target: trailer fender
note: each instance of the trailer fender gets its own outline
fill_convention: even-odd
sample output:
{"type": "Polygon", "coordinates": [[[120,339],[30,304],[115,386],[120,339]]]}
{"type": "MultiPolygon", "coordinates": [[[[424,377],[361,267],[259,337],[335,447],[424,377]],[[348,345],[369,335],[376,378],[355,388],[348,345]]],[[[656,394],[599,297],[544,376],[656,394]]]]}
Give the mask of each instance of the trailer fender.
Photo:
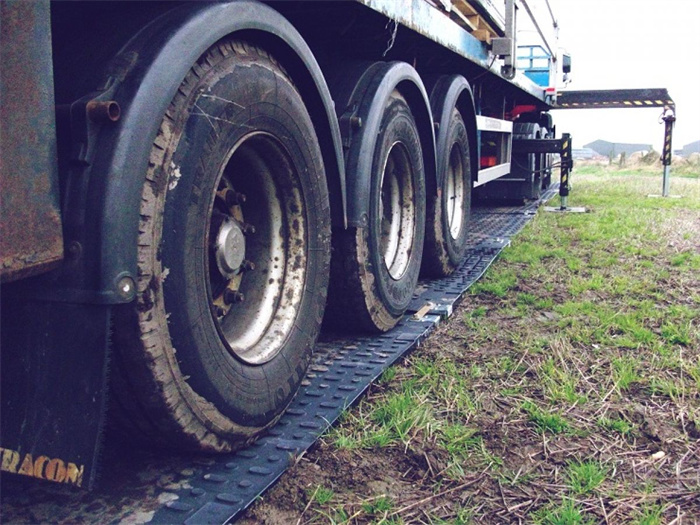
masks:
{"type": "MultiPolygon", "coordinates": [[[[456,107],[464,120],[468,133],[470,149],[473,153],[470,158],[472,178],[474,179],[478,172],[478,156],[476,126],[476,115],[473,92],[467,80],[462,75],[447,75],[429,78],[427,82],[430,92],[430,98],[432,113],[435,120],[437,132],[436,141],[437,151],[444,151],[446,142],[448,138],[448,127],[440,124],[448,122],[453,108],[456,107]]],[[[438,188],[442,183],[448,158],[437,158],[437,174],[438,188]]]]}
{"type": "Polygon", "coordinates": [[[367,226],[370,197],[370,187],[373,153],[380,129],[382,112],[392,92],[397,89],[408,103],[417,124],[423,155],[427,191],[436,191],[436,165],[435,140],[432,123],[432,115],[426,89],[416,70],[406,62],[359,62],[351,64],[342,64],[339,68],[328,72],[329,85],[334,98],[344,146],[347,178],[347,226],[363,228],[367,226]]]}
{"type": "Polygon", "coordinates": [[[99,291],[94,302],[119,303],[132,301],[135,291],[123,285],[136,280],[137,241],[140,198],[152,145],[166,109],[188,71],[208,48],[220,39],[235,33],[268,51],[286,68],[306,104],[319,140],[329,186],[334,224],[345,224],[345,180],[340,134],[328,88],[313,54],[296,29],[279,13],[267,6],[252,0],[241,0],[236,2],[211,4],[187,3],[167,12],[150,23],[133,37],[111,63],[103,90],[109,90],[121,109],[121,117],[119,122],[102,130],[97,143],[91,169],[91,184],[88,201],[88,228],[92,224],[92,242],[86,244],[87,251],[97,244],[94,260],[99,260],[99,291]]]}

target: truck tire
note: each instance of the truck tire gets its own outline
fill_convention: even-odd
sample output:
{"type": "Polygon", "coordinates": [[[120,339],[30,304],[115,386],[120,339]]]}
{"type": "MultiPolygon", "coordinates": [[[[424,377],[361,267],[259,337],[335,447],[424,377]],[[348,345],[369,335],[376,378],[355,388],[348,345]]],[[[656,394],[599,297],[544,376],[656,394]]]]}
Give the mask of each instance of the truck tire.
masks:
{"type": "Polygon", "coordinates": [[[423,273],[428,276],[435,277],[447,276],[453,272],[461,262],[466,251],[468,234],[468,224],[471,212],[471,194],[472,182],[469,140],[465,124],[458,110],[454,108],[449,122],[448,138],[445,151],[437,151],[438,157],[445,159],[445,173],[441,174],[442,183],[436,195],[429,196],[427,200],[425,248],[423,262],[423,273]]]}
{"type": "Polygon", "coordinates": [[[384,332],[395,326],[406,310],[414,292],[420,270],[425,228],[425,186],[422,150],[417,126],[408,104],[398,91],[394,91],[389,98],[381,117],[380,131],[373,153],[368,224],[367,228],[351,228],[338,232],[334,239],[334,254],[331,268],[330,323],[336,326],[349,327],[368,332],[384,332]]]}
{"type": "MultiPolygon", "coordinates": [[[[526,201],[530,199],[539,199],[541,194],[542,176],[542,155],[531,153],[521,153],[512,155],[514,166],[511,176],[515,175],[525,180],[520,183],[516,183],[516,188],[519,186],[516,192],[517,198],[526,201]]],[[[513,139],[526,140],[541,138],[540,126],[536,123],[522,122],[515,122],[513,132],[513,139]]]]}
{"type": "Polygon", "coordinates": [[[138,301],[117,309],[113,382],[118,425],[131,434],[174,447],[208,451],[227,451],[247,442],[276,421],[294,396],[304,375],[323,319],[330,263],[330,207],[323,163],[314,128],[300,95],[282,67],[262,49],[230,38],[213,45],[191,68],[167,110],[154,143],[142,193],[138,254],[138,301]]]}

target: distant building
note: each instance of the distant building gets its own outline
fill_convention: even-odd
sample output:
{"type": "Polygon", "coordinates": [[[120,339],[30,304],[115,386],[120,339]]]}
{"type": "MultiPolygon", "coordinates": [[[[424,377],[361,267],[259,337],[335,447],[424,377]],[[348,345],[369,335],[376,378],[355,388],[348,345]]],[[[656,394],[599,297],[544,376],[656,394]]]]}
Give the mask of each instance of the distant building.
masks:
{"type": "Polygon", "coordinates": [[[572,148],[572,156],[574,160],[589,160],[594,158],[600,156],[597,152],[590,148],[586,147],[582,148],[572,148]]]}
{"type": "Polygon", "coordinates": [[[646,152],[650,151],[653,148],[648,144],[638,144],[618,143],[614,143],[602,140],[597,140],[585,145],[584,148],[590,148],[600,155],[608,157],[615,157],[624,152],[628,156],[633,153],[641,151],[646,152]]]}
{"type": "Polygon", "coordinates": [[[689,157],[693,153],[700,153],[700,140],[687,144],[683,147],[680,153],[682,157],[689,157]]]}

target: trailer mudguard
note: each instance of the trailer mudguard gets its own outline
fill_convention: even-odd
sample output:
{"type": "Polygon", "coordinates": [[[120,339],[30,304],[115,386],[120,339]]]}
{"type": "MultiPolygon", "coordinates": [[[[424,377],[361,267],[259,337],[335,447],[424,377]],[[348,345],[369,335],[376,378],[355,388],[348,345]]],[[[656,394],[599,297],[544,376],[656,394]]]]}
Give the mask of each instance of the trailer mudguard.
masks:
{"type": "Polygon", "coordinates": [[[404,62],[360,62],[328,71],[329,85],[335,101],[344,146],[347,178],[347,226],[362,228],[367,227],[370,196],[370,184],[373,154],[381,122],[382,111],[393,91],[397,88],[408,102],[417,124],[422,147],[427,191],[436,191],[436,164],[435,143],[430,106],[426,90],[418,73],[412,66],[404,62]]]}
{"type": "MultiPolygon", "coordinates": [[[[427,83],[429,87],[432,113],[435,120],[437,131],[436,141],[437,151],[445,151],[448,138],[448,127],[440,124],[449,122],[452,108],[456,107],[461,114],[467,128],[470,148],[473,153],[470,158],[472,178],[477,177],[478,167],[476,115],[473,92],[467,80],[462,75],[447,75],[443,76],[428,78],[427,83]]],[[[442,186],[442,180],[446,171],[447,155],[437,159],[437,177],[438,187],[442,186]]]]}
{"type": "MultiPolygon", "coordinates": [[[[241,0],[236,2],[211,4],[189,3],[172,9],[151,22],[127,43],[110,65],[101,91],[121,107],[121,119],[112,125],[103,126],[93,150],[87,192],[83,248],[85,260],[92,261],[97,272],[90,293],[79,294],[82,301],[109,304],[128,302],[134,299],[140,198],[151,147],[167,107],[189,69],[208,48],[223,37],[234,33],[265,48],[286,68],[306,103],[319,139],[328,179],[334,223],[341,225],[345,222],[345,179],[340,134],[328,88],[317,62],[301,36],[284,17],[269,7],[252,0],[241,0]]],[[[85,263],[84,268],[88,273],[91,267],[85,263]]]]}

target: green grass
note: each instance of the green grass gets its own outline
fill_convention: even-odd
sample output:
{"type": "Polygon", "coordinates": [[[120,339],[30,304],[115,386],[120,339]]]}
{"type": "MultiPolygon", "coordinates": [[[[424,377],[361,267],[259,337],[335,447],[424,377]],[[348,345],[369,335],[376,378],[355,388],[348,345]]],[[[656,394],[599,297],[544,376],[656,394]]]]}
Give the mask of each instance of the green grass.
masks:
{"type": "Polygon", "coordinates": [[[666,342],[671,345],[679,345],[686,346],[690,345],[692,336],[692,321],[682,322],[667,321],[661,328],[661,335],[666,342]]]}
{"type": "Polygon", "coordinates": [[[528,293],[518,293],[516,297],[516,304],[526,306],[533,306],[537,304],[537,298],[534,294],[528,293]]]}
{"type": "Polygon", "coordinates": [[[415,398],[409,393],[399,393],[390,396],[376,406],[370,416],[370,420],[374,422],[377,426],[394,440],[404,443],[408,442],[413,432],[419,429],[424,429],[429,426],[431,419],[431,412],[430,407],[420,400],[415,398]]]}
{"type": "Polygon", "coordinates": [[[571,491],[577,494],[587,494],[595,489],[605,480],[608,469],[596,462],[590,461],[576,462],[569,464],[566,471],[567,483],[571,491]]]}
{"type": "Polygon", "coordinates": [[[567,370],[562,369],[561,363],[557,362],[552,358],[548,358],[540,365],[539,375],[545,388],[548,399],[556,403],[558,401],[564,401],[570,404],[576,404],[585,403],[587,399],[586,396],[579,393],[579,383],[577,378],[567,370]]]}
{"type": "Polygon", "coordinates": [[[395,379],[397,375],[397,369],[394,367],[389,367],[382,373],[378,380],[379,384],[391,383],[395,379]]]}
{"type": "Polygon", "coordinates": [[[320,505],[324,505],[330,502],[333,498],[335,494],[333,490],[322,486],[317,486],[312,492],[309,488],[306,493],[320,505]]]}
{"type": "Polygon", "coordinates": [[[375,499],[362,503],[362,508],[366,513],[371,514],[378,514],[387,513],[394,509],[394,504],[392,499],[386,496],[382,496],[375,499]]]}
{"type": "Polygon", "coordinates": [[[659,505],[647,505],[638,513],[633,522],[636,525],[661,525],[664,523],[663,516],[663,508],[659,505]]]}
{"type": "Polygon", "coordinates": [[[605,522],[604,510],[616,513],[608,522],[650,525],[670,522],[676,517],[676,504],[690,517],[696,511],[682,491],[696,489],[700,460],[692,453],[700,423],[700,302],[699,267],[700,171],[672,179],[672,192],[684,195],[681,199],[648,199],[647,194],[660,191],[660,172],[649,178],[632,170],[604,170],[582,166],[575,171],[570,205],[587,207],[591,213],[574,215],[538,213],[464,299],[456,313],[402,363],[386,371],[370,392],[326,437],[327,451],[358,467],[348,482],[336,481],[335,471],[304,488],[317,523],[411,523],[421,520],[433,523],[467,523],[487,517],[508,522],[507,508],[517,507],[527,524],[584,524],[605,522]],[[660,439],[667,455],[664,461],[650,461],[650,451],[660,439]],[[355,478],[361,474],[370,482],[381,480],[384,485],[370,488],[355,478]],[[685,457],[678,473],[674,468],[685,457]]]}
{"type": "Polygon", "coordinates": [[[486,307],[480,306],[476,308],[471,312],[470,311],[470,316],[473,318],[478,318],[482,317],[486,314],[487,310],[486,307]]]}
{"type": "Polygon", "coordinates": [[[522,409],[526,412],[529,417],[529,421],[533,424],[538,431],[543,433],[548,432],[552,434],[556,434],[564,432],[570,429],[570,425],[562,415],[558,413],[552,413],[544,411],[531,401],[527,401],[522,404],[522,409]]]}
{"type": "Polygon", "coordinates": [[[510,290],[516,286],[518,280],[514,271],[510,270],[497,270],[483,278],[470,289],[472,294],[488,293],[497,297],[501,298],[505,297],[510,290]]]}
{"type": "Polygon", "coordinates": [[[319,514],[325,518],[324,521],[330,525],[337,525],[346,524],[350,520],[350,516],[344,509],[340,508],[335,510],[331,513],[319,511],[319,514]]]}
{"type": "Polygon", "coordinates": [[[612,359],[613,377],[616,388],[621,391],[625,391],[629,389],[631,385],[639,381],[640,377],[638,371],[641,365],[638,360],[632,357],[621,357],[612,359]]]}
{"type": "Polygon", "coordinates": [[[618,418],[614,419],[605,417],[601,417],[597,422],[600,427],[610,432],[614,432],[623,436],[632,436],[634,432],[634,425],[623,419],[618,418]]]}
{"type": "Polygon", "coordinates": [[[575,504],[572,500],[566,499],[561,504],[543,509],[535,514],[535,523],[543,525],[584,525],[593,524],[594,520],[586,517],[580,506],[575,504]]]}
{"type": "Polygon", "coordinates": [[[491,467],[492,466],[499,466],[503,463],[500,458],[489,450],[482,436],[478,434],[478,430],[473,428],[466,427],[460,423],[446,425],[441,431],[440,442],[445,449],[450,455],[450,462],[448,469],[450,477],[456,479],[464,477],[465,473],[461,467],[465,460],[471,458],[475,460],[481,466],[491,467]]]}
{"type": "Polygon", "coordinates": [[[346,417],[351,425],[339,427],[330,432],[329,437],[337,447],[348,449],[385,447],[398,443],[408,444],[418,431],[429,435],[433,432],[436,424],[431,405],[424,400],[414,397],[413,383],[407,383],[406,392],[394,392],[371,407],[364,406],[369,410],[358,415],[351,414],[346,417]]]}
{"type": "Polygon", "coordinates": [[[678,268],[685,268],[695,270],[700,269],[700,255],[688,251],[672,256],[670,260],[671,265],[678,268]]]}
{"type": "Polygon", "coordinates": [[[685,392],[685,385],[681,382],[670,379],[665,379],[653,377],[651,380],[650,385],[651,392],[656,395],[667,396],[671,398],[676,398],[685,392]]]}

